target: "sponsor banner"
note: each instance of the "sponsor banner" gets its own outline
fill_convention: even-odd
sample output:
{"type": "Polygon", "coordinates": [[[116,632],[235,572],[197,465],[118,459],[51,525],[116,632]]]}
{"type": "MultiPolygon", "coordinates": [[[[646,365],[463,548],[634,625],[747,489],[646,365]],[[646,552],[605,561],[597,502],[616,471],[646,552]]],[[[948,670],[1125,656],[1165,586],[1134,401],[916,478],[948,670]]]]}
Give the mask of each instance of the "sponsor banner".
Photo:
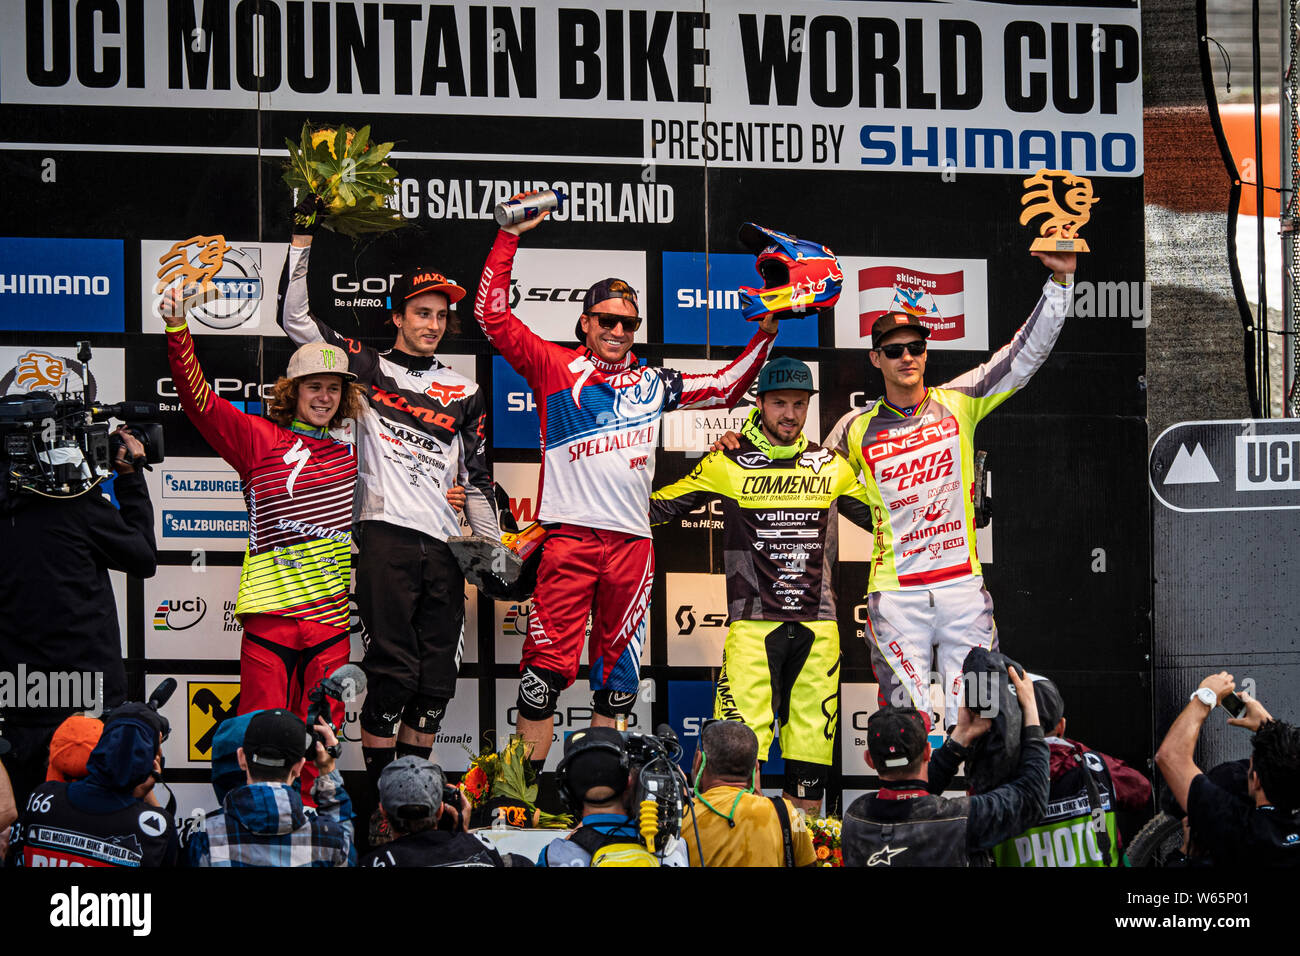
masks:
{"type": "Polygon", "coordinates": [[[150,673],[145,675],[145,688],[152,690],[168,677],[176,679],[178,686],[170,699],[159,711],[170,723],[171,733],[161,746],[166,767],[174,769],[210,769],[212,737],[219,723],[238,714],[239,679],[236,675],[150,673]]]}
{"type": "Polygon", "coordinates": [[[517,448],[538,449],[540,440],[540,420],[533,392],[523,377],[511,367],[504,357],[496,355],[492,357],[492,430],[490,436],[494,448],[517,448]]]}
{"type": "Polygon", "coordinates": [[[187,313],[187,323],[192,334],[219,334],[285,336],[276,321],[276,292],[287,254],[288,244],[246,242],[215,235],[200,234],[185,239],[141,241],[141,301],[145,306],[141,329],[146,333],[164,334],[164,323],[157,313],[160,293],[168,287],[211,282],[220,294],[214,299],[191,307],[187,313]]]}
{"type": "MultiPolygon", "coordinates": [[[[637,291],[640,316],[652,316],[658,306],[649,298],[646,274],[646,256],[643,251],[617,250],[537,249],[524,246],[519,249],[513,266],[509,305],[512,312],[534,332],[543,338],[568,346],[576,344],[574,328],[583,310],[583,299],[590,286],[606,277],[622,278],[637,291]]],[[[647,342],[647,327],[644,322],[634,335],[634,343],[647,342]]]]}
{"type": "Polygon", "coordinates": [[[248,536],[247,514],[238,474],[220,458],[172,458],[144,474],[155,509],[155,530],[159,547],[165,550],[206,549],[241,552],[245,550],[248,536]]]}
{"type": "MultiPolygon", "coordinates": [[[[468,769],[471,751],[478,753],[479,729],[479,681],[475,679],[458,679],[455,695],[448,705],[446,712],[435,738],[431,760],[449,773],[461,773],[468,769]]],[[[361,748],[361,734],[359,719],[366,695],[362,692],[354,702],[347,702],[345,706],[345,720],[339,736],[343,744],[343,753],[337,764],[341,771],[365,771],[365,766],[361,748]]]]}
{"type": "Polygon", "coordinates": [[[120,332],[125,331],[123,241],[114,239],[0,238],[0,329],[41,331],[120,332]]]}
{"type": "MultiPolygon", "coordinates": [[[[555,771],[563,754],[563,742],[570,733],[590,726],[593,713],[591,689],[585,678],[580,678],[559,695],[555,717],[552,744],[544,767],[544,771],[555,771]]],[[[514,678],[495,680],[496,711],[494,740],[505,741],[513,731],[518,716],[517,707],[519,681],[514,678]]],[[[651,706],[654,695],[654,684],[652,680],[642,679],[639,692],[629,715],[627,730],[639,733],[652,733],[651,706]]]]}
{"type": "MultiPolygon", "coordinates": [[[[841,515],[838,517],[839,539],[839,561],[851,561],[868,562],[872,559],[873,543],[872,533],[860,528],[841,515]]],[[[996,519],[991,518],[986,526],[976,529],[976,546],[977,556],[982,565],[991,565],[994,559],[993,542],[993,531],[996,519]]]]}
{"type": "Polygon", "coordinates": [[[260,109],[309,112],[323,96],[340,112],[601,119],[625,114],[635,103],[650,161],[715,166],[981,172],[1026,171],[1042,166],[1130,177],[1142,174],[1140,10],[1010,4],[804,3],[796,11],[777,0],[717,0],[705,13],[695,1],[576,8],[555,1],[482,7],[469,2],[417,8],[394,29],[378,29],[373,5],[346,0],[313,9],[310,36],[290,0],[267,0],[259,17],[238,15],[229,1],[201,8],[160,0],[108,0],[102,28],[74,26],[67,6],[34,4],[0,36],[0,85],[10,103],[260,109]],[[186,42],[202,26],[209,43],[186,42]]]}
{"type": "Polygon", "coordinates": [[[173,659],[238,660],[243,631],[234,614],[240,575],[239,566],[220,566],[197,560],[193,564],[159,567],[155,576],[144,581],[143,624],[145,639],[145,657],[149,659],[173,659]]]}
{"type": "Polygon", "coordinates": [[[724,641],[727,633],[727,606],[724,574],[670,573],[665,574],[667,649],[668,666],[701,666],[715,668],[722,667],[724,641]]]}
{"type": "MultiPolygon", "coordinates": [[[[840,730],[842,774],[846,776],[876,775],[868,765],[865,756],[867,748],[867,723],[870,717],[879,707],[878,698],[878,685],[874,683],[845,683],[840,684],[840,730]]],[[[946,738],[941,717],[933,721],[929,741],[933,749],[938,749],[946,738]]],[[[930,684],[932,710],[939,715],[943,715],[944,697],[939,684],[930,684]]]]}
{"type": "MultiPolygon", "coordinates": [[[[669,721],[684,749],[684,754],[680,761],[681,766],[688,771],[692,764],[704,721],[712,717],[715,691],[715,684],[710,681],[669,681],[668,686],[669,721]]],[[[768,755],[758,755],[763,762],[762,773],[767,774],[780,774],[784,772],[784,763],[781,755],[779,739],[774,737],[768,755]]]]}
{"type": "MultiPolygon", "coordinates": [[[[728,431],[739,432],[746,418],[756,403],[755,382],[734,409],[721,408],[680,410],[664,414],[661,429],[664,450],[702,454],[708,451],[711,444],[728,431]]],[[[667,363],[673,368],[688,374],[714,373],[726,366],[727,362],[718,360],[672,359],[667,363]]],[[[820,392],[811,396],[804,433],[812,443],[820,441],[820,392]]],[[[813,376],[814,387],[820,388],[819,362],[807,362],[813,376]]]]}
{"type": "MultiPolygon", "coordinates": [[[[715,346],[744,346],[757,330],[757,323],[746,321],[741,313],[739,287],[763,288],[763,280],[757,272],[754,255],[692,252],[663,252],[664,342],[668,344],[707,344],[715,346]]],[[[781,321],[779,344],[782,348],[799,347],[814,347],[818,345],[818,313],[814,311],[803,318],[781,321]]]]}
{"type": "Polygon", "coordinates": [[[932,349],[988,351],[987,260],[899,257],[840,257],[845,286],[835,312],[835,347],[871,349],[870,326],[884,312],[899,311],[914,315],[931,330],[927,346],[932,349]]]}
{"type": "MultiPolygon", "coordinates": [[[[83,393],[83,364],[76,359],[78,348],[71,346],[0,347],[0,395],[24,395],[32,392],[83,393]]],[[[89,363],[86,400],[97,403],[115,403],[125,399],[124,349],[96,348],[89,363]]]]}
{"type": "Polygon", "coordinates": [[[511,514],[521,530],[538,519],[540,465],[532,463],[516,463],[502,462],[496,464],[493,469],[494,482],[505,491],[510,503],[511,514]]]}

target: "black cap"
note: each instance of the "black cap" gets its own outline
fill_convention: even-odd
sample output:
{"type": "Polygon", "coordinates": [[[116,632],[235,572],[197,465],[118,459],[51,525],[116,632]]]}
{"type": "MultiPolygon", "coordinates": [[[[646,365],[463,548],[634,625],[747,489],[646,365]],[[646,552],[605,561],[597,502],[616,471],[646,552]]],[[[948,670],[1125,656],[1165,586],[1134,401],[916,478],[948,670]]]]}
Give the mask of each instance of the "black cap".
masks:
{"type": "Polygon", "coordinates": [[[1052,680],[1040,675],[1028,674],[1033,683],[1037,708],[1040,720],[1040,725],[1045,733],[1050,734],[1064,715],[1064,705],[1063,698],[1059,690],[1052,680]]]}
{"type": "Polygon", "coordinates": [[[868,749],[879,772],[899,769],[909,765],[924,754],[928,738],[927,727],[924,716],[915,708],[886,706],[869,716],[867,729],[868,749]]]}
{"type": "Polygon", "coordinates": [[[291,712],[281,709],[271,709],[258,712],[250,721],[244,735],[243,748],[248,761],[266,767],[280,767],[287,768],[303,758],[312,739],[305,722],[291,712]]]}
{"type": "Polygon", "coordinates": [[[628,766],[623,735],[615,729],[606,727],[591,727],[574,732],[565,741],[564,757],[561,768],[565,776],[567,789],[579,800],[596,787],[610,787],[616,796],[625,792],[628,781],[628,766]]]}
{"type": "MultiPolygon", "coordinates": [[[[639,307],[636,293],[630,284],[621,279],[610,277],[593,284],[584,296],[583,305],[583,314],[590,313],[596,305],[612,299],[622,299],[631,303],[635,310],[634,315],[639,316],[639,307]]],[[[586,341],[581,326],[581,318],[575,323],[575,337],[581,342],[586,341]]]]}
{"type": "Polygon", "coordinates": [[[911,328],[920,332],[923,338],[928,338],[931,333],[930,329],[922,323],[919,317],[906,312],[898,311],[890,311],[882,314],[875,319],[871,326],[872,348],[879,348],[880,340],[891,332],[898,329],[911,328]]]}

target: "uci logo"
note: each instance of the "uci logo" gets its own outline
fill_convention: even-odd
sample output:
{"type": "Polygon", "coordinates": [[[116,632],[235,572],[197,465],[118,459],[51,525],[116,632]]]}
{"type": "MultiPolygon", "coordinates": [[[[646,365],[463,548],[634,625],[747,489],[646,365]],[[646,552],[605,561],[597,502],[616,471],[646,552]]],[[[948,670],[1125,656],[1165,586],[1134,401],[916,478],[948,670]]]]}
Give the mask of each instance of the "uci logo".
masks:
{"type": "Polygon", "coordinates": [[[203,598],[197,597],[179,600],[165,599],[156,608],[153,621],[153,629],[161,631],[179,631],[191,628],[198,624],[205,616],[207,605],[203,598]]]}

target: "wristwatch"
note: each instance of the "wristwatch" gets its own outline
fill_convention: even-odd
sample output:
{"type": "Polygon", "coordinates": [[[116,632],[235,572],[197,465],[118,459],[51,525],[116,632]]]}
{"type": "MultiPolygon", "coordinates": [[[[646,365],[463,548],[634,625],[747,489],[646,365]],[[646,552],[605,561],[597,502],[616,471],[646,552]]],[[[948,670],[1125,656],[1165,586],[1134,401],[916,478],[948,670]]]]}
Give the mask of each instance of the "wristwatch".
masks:
{"type": "Polygon", "coordinates": [[[1199,687],[1189,698],[1189,700],[1198,700],[1213,710],[1218,704],[1217,696],[1213,690],[1207,687],[1199,687]]]}

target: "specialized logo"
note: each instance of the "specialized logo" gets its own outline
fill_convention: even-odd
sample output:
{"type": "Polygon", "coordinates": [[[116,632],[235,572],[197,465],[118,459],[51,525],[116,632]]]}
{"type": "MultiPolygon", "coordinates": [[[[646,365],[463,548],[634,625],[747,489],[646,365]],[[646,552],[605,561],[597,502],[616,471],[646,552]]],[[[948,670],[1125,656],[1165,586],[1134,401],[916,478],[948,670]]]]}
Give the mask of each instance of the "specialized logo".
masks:
{"type": "Polygon", "coordinates": [[[742,454],[737,456],[735,460],[742,468],[751,469],[756,469],[766,467],[771,464],[771,459],[767,456],[760,452],[755,451],[742,454]]]}
{"type": "Polygon", "coordinates": [[[237,248],[230,246],[222,235],[197,235],[177,242],[159,258],[158,281],[154,291],[161,295],[170,285],[193,286],[212,291],[212,296],[202,296],[186,311],[189,318],[214,329],[232,329],[242,325],[256,314],[263,298],[263,282],[261,274],[261,250],[255,246],[237,248]]]}
{"type": "Polygon", "coordinates": [[[210,761],[213,739],[220,724],[238,713],[240,686],[239,681],[226,681],[204,682],[192,681],[187,683],[187,725],[188,759],[192,761],[210,761]]]}
{"type": "Polygon", "coordinates": [[[154,613],[153,628],[160,631],[175,631],[188,630],[202,621],[206,613],[207,605],[203,598],[197,596],[193,598],[180,600],[166,599],[160,602],[154,613]]]}
{"type": "Polygon", "coordinates": [[[908,847],[902,847],[894,849],[888,845],[873,853],[868,859],[866,866],[891,866],[893,858],[902,853],[907,851],[908,847]]]}
{"type": "Polygon", "coordinates": [[[451,402],[465,397],[467,390],[464,385],[446,385],[432,381],[425,392],[426,395],[445,405],[451,402]]]}
{"type": "Polygon", "coordinates": [[[832,460],[834,452],[827,448],[823,447],[814,452],[806,452],[801,455],[798,462],[801,467],[811,467],[815,474],[820,473],[820,468],[832,460]]]}
{"type": "Polygon", "coordinates": [[[282,459],[285,463],[293,466],[286,483],[286,492],[291,499],[294,495],[294,487],[296,479],[310,459],[310,449],[304,446],[302,439],[298,438],[293,446],[284,453],[282,459]]]}

